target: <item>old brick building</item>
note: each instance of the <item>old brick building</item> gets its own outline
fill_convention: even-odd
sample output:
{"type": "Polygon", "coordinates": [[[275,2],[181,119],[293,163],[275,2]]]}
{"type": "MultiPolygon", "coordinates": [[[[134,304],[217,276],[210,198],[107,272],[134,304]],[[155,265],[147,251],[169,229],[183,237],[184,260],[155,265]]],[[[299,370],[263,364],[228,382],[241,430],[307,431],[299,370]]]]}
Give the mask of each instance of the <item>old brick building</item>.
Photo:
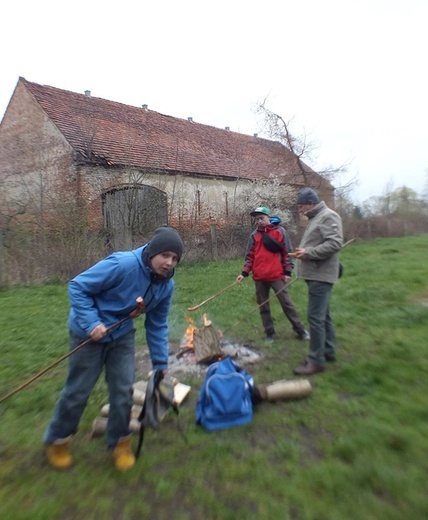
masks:
{"type": "Polygon", "coordinates": [[[332,201],[333,187],[301,162],[281,143],[239,133],[165,115],[149,110],[147,106],[135,107],[94,97],[88,92],[79,94],[30,82],[20,77],[0,126],[0,184],[2,192],[2,213],[18,210],[24,215],[38,214],[55,225],[59,209],[77,208],[91,229],[107,229],[112,237],[141,236],[163,222],[186,228],[192,226],[201,229],[213,222],[220,226],[226,222],[238,222],[259,199],[251,200],[251,183],[263,180],[278,187],[279,192],[285,185],[295,189],[308,183],[320,190],[328,203],[332,201]]]}

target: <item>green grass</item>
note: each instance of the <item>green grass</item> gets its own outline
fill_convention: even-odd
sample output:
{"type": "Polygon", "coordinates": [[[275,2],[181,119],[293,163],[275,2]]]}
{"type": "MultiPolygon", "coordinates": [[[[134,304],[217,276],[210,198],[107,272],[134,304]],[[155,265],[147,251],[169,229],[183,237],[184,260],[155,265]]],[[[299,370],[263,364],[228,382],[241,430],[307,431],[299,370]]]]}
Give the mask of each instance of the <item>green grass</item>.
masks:
{"type": "MultiPolygon", "coordinates": [[[[92,421],[106,401],[105,383],[101,380],[92,395],[73,443],[75,464],[69,471],[57,472],[46,466],[40,441],[64,381],[67,363],[62,363],[0,405],[0,517],[4,519],[59,520],[89,519],[128,520],[152,518],[157,520],[242,519],[338,520],[419,519],[428,517],[428,410],[427,403],[428,235],[352,243],[340,254],[346,272],[333,291],[332,312],[340,347],[337,364],[329,365],[325,373],[311,377],[313,392],[309,397],[299,400],[260,404],[256,407],[253,421],[249,426],[209,433],[194,425],[196,400],[202,380],[194,376],[184,381],[192,385],[192,391],[181,408],[180,419],[187,441],[180,436],[174,414],[168,415],[158,431],[147,431],[141,457],[133,470],[121,475],[113,469],[102,438],[87,440],[92,421]]],[[[276,300],[272,300],[272,310],[276,323],[277,339],[270,345],[263,344],[263,335],[252,279],[247,279],[192,313],[186,311],[233,282],[242,267],[242,260],[228,262],[181,264],[176,273],[176,290],[170,319],[171,341],[180,341],[190,315],[198,325],[204,312],[227,337],[263,353],[262,361],[249,370],[257,383],[294,378],[292,368],[305,357],[307,343],[297,341],[276,300]]],[[[0,397],[15,388],[67,352],[68,346],[66,285],[51,285],[0,291],[0,397]]],[[[298,280],[288,289],[304,320],[307,297],[305,283],[298,280]]],[[[145,349],[143,328],[137,324],[139,348],[145,349]]]]}

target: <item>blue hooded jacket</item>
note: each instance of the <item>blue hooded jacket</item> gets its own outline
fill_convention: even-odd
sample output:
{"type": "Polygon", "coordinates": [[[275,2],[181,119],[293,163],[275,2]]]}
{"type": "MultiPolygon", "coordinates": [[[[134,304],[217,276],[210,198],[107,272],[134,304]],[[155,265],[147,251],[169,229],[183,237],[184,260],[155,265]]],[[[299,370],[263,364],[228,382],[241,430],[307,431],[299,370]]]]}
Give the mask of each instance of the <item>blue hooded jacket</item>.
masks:
{"type": "MultiPolygon", "coordinates": [[[[71,330],[83,339],[87,338],[92,330],[101,323],[107,328],[129,315],[136,306],[136,299],[141,296],[145,305],[145,321],[146,339],[154,369],[168,369],[168,315],[174,288],[173,273],[165,278],[156,275],[143,260],[143,254],[148,244],[132,251],[115,252],[77,276],[69,282],[68,292],[71,306],[68,323],[71,330]]],[[[117,328],[112,330],[101,342],[107,342],[121,337],[134,328],[133,319],[129,319],[117,328]]]]}

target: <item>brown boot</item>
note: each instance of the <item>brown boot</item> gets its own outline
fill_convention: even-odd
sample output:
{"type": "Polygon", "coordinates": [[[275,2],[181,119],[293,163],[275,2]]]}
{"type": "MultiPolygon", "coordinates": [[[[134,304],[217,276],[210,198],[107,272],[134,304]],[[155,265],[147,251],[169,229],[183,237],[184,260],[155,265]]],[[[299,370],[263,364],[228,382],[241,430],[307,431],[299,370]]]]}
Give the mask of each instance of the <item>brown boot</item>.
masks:
{"type": "Polygon", "coordinates": [[[45,450],[46,456],[48,461],[51,466],[57,469],[64,469],[68,468],[72,465],[73,461],[69,449],[69,437],[63,439],[58,439],[50,444],[45,444],[45,450]]]}
{"type": "Polygon", "coordinates": [[[119,440],[113,452],[113,459],[115,468],[121,471],[125,471],[133,467],[135,463],[135,457],[132,451],[131,446],[131,436],[127,436],[129,437],[124,437],[119,440]]]}
{"type": "Polygon", "coordinates": [[[313,362],[309,360],[306,360],[302,365],[298,367],[293,370],[294,374],[299,375],[312,375],[319,372],[323,372],[324,371],[324,367],[323,366],[313,362]]]}

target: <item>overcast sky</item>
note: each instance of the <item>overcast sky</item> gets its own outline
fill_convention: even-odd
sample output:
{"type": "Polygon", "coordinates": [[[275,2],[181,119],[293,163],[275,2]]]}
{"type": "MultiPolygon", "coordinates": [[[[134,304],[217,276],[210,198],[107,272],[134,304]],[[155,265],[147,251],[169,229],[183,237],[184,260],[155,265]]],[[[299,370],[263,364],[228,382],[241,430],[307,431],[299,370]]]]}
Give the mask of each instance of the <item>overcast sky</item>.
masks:
{"type": "Polygon", "coordinates": [[[82,93],[89,89],[94,96],[137,106],[147,103],[150,109],[179,118],[193,117],[194,121],[252,135],[260,130],[255,108],[264,99],[268,108],[292,123],[292,128],[318,146],[312,167],[320,169],[327,164],[338,165],[350,162],[348,174],[333,184],[339,185],[356,176],[360,185],[354,190],[354,201],[361,202],[373,195],[382,195],[387,188],[409,187],[421,195],[428,183],[428,83],[427,62],[428,40],[428,0],[163,0],[125,0],[115,3],[100,1],[9,0],[0,7],[2,57],[0,63],[0,114],[2,118],[20,75],[30,81],[82,93]]]}

